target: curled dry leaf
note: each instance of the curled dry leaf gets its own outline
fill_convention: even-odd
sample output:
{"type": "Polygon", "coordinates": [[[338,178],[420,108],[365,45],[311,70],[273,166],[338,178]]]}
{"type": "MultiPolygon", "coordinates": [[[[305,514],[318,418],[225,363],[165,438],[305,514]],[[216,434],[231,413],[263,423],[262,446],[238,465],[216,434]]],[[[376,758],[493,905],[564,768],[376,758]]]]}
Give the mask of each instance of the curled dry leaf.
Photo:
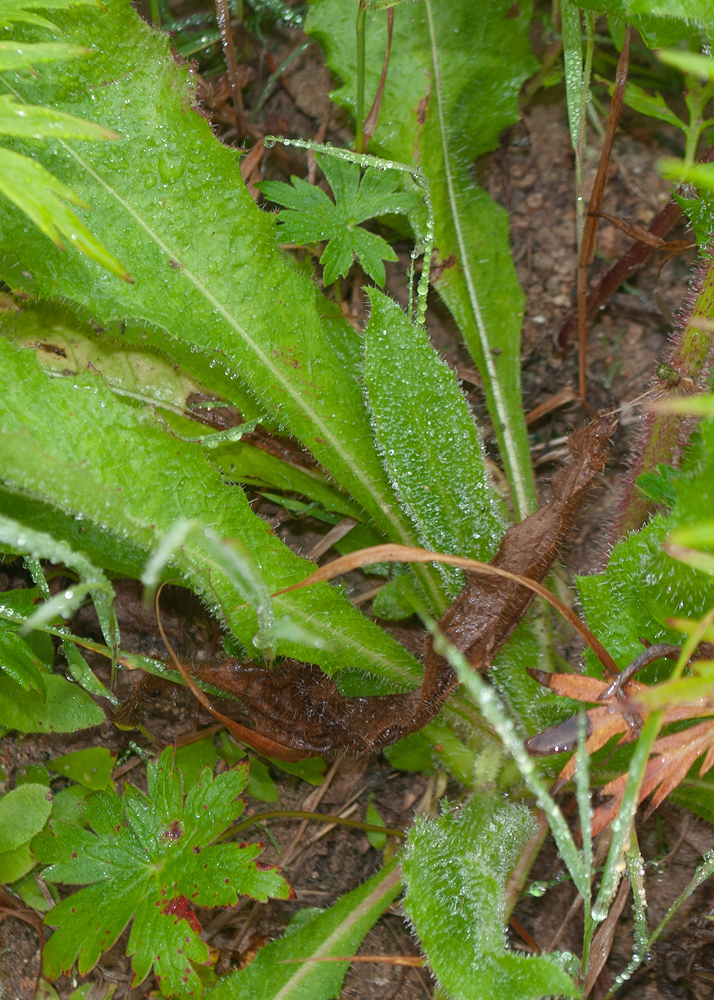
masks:
{"type": "MultiPolygon", "coordinates": [[[[604,747],[612,738],[620,735],[616,747],[632,742],[639,734],[642,723],[657,706],[652,707],[648,694],[656,689],[632,680],[625,685],[624,698],[618,686],[592,677],[574,674],[552,674],[531,670],[530,675],[555,693],[577,701],[598,704],[585,713],[586,751],[592,754],[604,747]]],[[[653,745],[639,795],[639,803],[655,791],[646,815],[651,814],[680,783],[696,760],[706,753],[700,769],[700,777],[714,766],[714,719],[658,738],[653,745]]],[[[534,756],[544,756],[576,749],[578,741],[579,719],[577,715],[524,741],[526,748],[534,756]]],[[[604,800],[592,815],[592,832],[595,836],[617,816],[629,774],[624,773],[600,789],[599,796],[604,800]]],[[[714,700],[710,693],[674,704],[664,714],[662,726],[714,715],[714,700]]],[[[577,757],[573,755],[558,776],[553,791],[558,791],[574,777],[577,757]]],[[[658,655],[671,658],[667,651],[658,655]]]]}
{"type": "MultiPolygon", "coordinates": [[[[376,752],[430,723],[459,682],[449,662],[434,652],[430,635],[425,641],[423,678],[420,687],[410,692],[368,697],[344,697],[331,677],[312,664],[286,658],[271,668],[235,659],[182,665],[171,650],[172,662],[201,704],[239,739],[269,757],[286,760],[298,760],[330,751],[376,752]],[[252,724],[250,729],[223,712],[235,713],[235,703],[225,702],[220,712],[194,681],[208,682],[239,702],[238,710],[252,724]]],[[[617,671],[612,659],[578,619],[541,585],[570,530],[591,483],[604,464],[606,447],[617,423],[613,414],[601,414],[595,422],[571,435],[569,445],[574,461],[554,475],[551,500],[535,513],[507,531],[492,565],[395,545],[379,547],[379,560],[447,561],[471,570],[461,593],[439,622],[441,629],[477,670],[486,669],[526,612],[536,592],[544,595],[575,623],[612,675],[617,671]]],[[[342,560],[315,572],[298,586],[304,586],[346,571],[342,560]]],[[[140,683],[155,686],[155,677],[140,683]]],[[[378,561],[371,554],[365,561],[378,561]]]]}

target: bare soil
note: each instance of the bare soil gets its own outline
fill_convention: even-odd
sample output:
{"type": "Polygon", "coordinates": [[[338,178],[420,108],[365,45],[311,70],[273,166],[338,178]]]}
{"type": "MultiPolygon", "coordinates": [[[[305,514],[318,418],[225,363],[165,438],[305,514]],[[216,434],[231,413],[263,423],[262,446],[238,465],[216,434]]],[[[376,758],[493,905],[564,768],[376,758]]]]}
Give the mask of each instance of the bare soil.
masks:
{"type": "MultiPolygon", "coordinates": [[[[565,388],[578,386],[575,351],[562,358],[553,352],[553,339],[574,302],[575,225],[572,154],[561,93],[548,91],[546,103],[532,103],[504,137],[500,149],[474,168],[492,196],[510,211],[513,254],[527,301],[523,333],[523,407],[529,412],[565,388]]],[[[290,851],[285,870],[296,891],[296,901],[259,904],[246,900],[233,910],[199,912],[206,942],[218,950],[217,968],[224,973],[248,963],[260,946],[282,933],[292,914],[304,906],[327,907],[380,868],[381,856],[361,833],[338,827],[327,832],[310,823],[296,842],[298,823],[273,822],[270,827],[282,854],[269,843],[263,859],[279,864],[290,851]]],[[[591,400],[595,406],[624,406],[647,392],[656,364],[661,361],[691,273],[692,255],[670,260],[658,276],[655,261],[605,308],[590,329],[588,367],[591,400]]],[[[705,884],[683,906],[641,970],[619,996],[630,998],[714,998],[714,886],[705,884]]],[[[437,794],[457,798],[461,790],[438,775],[431,779],[394,770],[383,757],[328,761],[331,777],[318,808],[334,813],[353,799],[358,805],[353,817],[362,819],[369,794],[388,825],[407,826],[416,810],[435,811],[437,794]]],[[[654,925],[689,880],[702,853],[713,846],[712,826],[668,803],[638,830],[648,868],[649,916],[654,925]]],[[[314,44],[287,71],[262,113],[266,130],[311,137],[326,125],[326,138],[338,145],[352,141],[341,115],[328,101],[331,79],[314,44]]],[[[665,150],[637,119],[626,115],[615,148],[603,210],[648,226],[670,195],[653,164],[665,150]]],[[[592,572],[601,566],[613,541],[608,532],[630,454],[635,447],[642,408],[635,403],[623,411],[610,462],[564,558],[569,572],[592,572]]],[[[525,894],[514,915],[543,951],[556,947],[579,951],[583,911],[571,908],[576,895],[552,843],[547,841],[528,882],[558,880],[542,897],[525,894]]],[[[126,754],[130,740],[152,749],[143,736],[119,731],[109,720],[96,730],[69,736],[6,737],[0,744],[5,788],[13,787],[19,769],[69,751],[98,744],[126,754]]],[[[350,968],[342,996],[348,1000],[412,1000],[433,995],[433,984],[426,970],[361,963],[350,968]]],[[[0,925],[0,992],[4,1000],[30,1000],[40,957],[37,935],[30,926],[8,917],[0,925]]],[[[566,455],[565,437],[585,416],[577,403],[555,409],[531,426],[531,443],[540,494],[546,499],[551,474],[566,455]]],[[[488,428],[483,398],[472,363],[446,310],[432,295],[427,323],[435,344],[459,373],[471,404],[488,428]]],[[[181,655],[189,656],[216,643],[216,629],[190,599],[175,593],[165,601],[165,626],[181,655]]],[[[124,648],[151,655],[163,652],[152,616],[144,612],[136,584],[120,582],[118,607],[124,648]]],[[[184,692],[174,701],[149,704],[144,725],[165,743],[212,722],[184,692]]],[[[115,1000],[139,1000],[155,988],[152,979],[132,989],[125,934],[90,975],[92,982],[116,986],[115,1000]]],[[[248,107],[270,73],[303,40],[298,31],[267,36],[267,49],[256,48],[244,89],[248,107]]],[[[415,947],[396,905],[365,939],[362,954],[415,954],[415,947]]],[[[279,508],[262,501],[257,509],[298,552],[308,553],[327,529],[317,521],[287,521],[279,508]]],[[[620,918],[609,959],[592,996],[601,997],[630,956],[632,919],[628,902],[620,918]]],[[[232,141],[227,81],[219,75],[202,89],[207,111],[226,141],[232,141]]],[[[315,788],[276,769],[281,808],[317,808],[315,788]]],[[[601,226],[594,275],[625,252],[629,239],[610,224],[601,226]]],[[[355,323],[364,318],[363,276],[356,266],[342,286],[343,309],[355,323]]],[[[398,298],[403,295],[408,248],[403,247],[399,263],[389,267],[388,287],[398,298]]],[[[586,191],[595,175],[600,147],[599,136],[589,133],[585,169],[586,191]]],[[[255,176],[285,176],[286,163],[266,158],[255,176]]],[[[1,589],[25,585],[21,570],[10,565],[1,589]]],[[[374,587],[374,580],[355,574],[349,584],[354,595],[374,587]]],[[[76,983],[65,978],[54,985],[60,998],[66,1000],[76,983]]],[[[134,765],[125,778],[140,784],[144,768],[134,765]]],[[[119,693],[127,693],[135,679],[121,672],[119,693]]],[[[91,615],[83,613],[74,626],[91,632],[91,615]]],[[[528,950],[528,944],[511,928],[511,946],[528,950]]],[[[264,810],[266,804],[248,799],[248,816],[264,810]]],[[[98,661],[95,669],[106,679],[106,667],[98,661]]],[[[304,174],[308,162],[295,158],[298,166],[304,174]]]]}

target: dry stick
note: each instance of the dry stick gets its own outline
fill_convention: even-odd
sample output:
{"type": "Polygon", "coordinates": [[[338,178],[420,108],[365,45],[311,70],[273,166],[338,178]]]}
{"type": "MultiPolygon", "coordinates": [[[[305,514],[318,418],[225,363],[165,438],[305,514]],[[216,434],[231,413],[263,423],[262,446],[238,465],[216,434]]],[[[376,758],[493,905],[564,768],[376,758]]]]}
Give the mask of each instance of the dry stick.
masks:
{"type": "Polygon", "coordinates": [[[242,139],[246,131],[245,126],[242,93],[238,78],[238,72],[235,48],[232,32],[230,15],[227,0],[216,0],[216,14],[218,26],[220,31],[224,55],[233,103],[238,138],[242,139]]]}
{"type": "MultiPolygon", "coordinates": [[[[326,776],[322,785],[312,791],[306,798],[303,803],[305,811],[313,811],[323,798],[332,781],[335,776],[342,761],[341,753],[335,760],[326,776]]],[[[299,828],[288,848],[281,859],[281,866],[286,866],[288,862],[293,855],[307,827],[309,820],[306,819],[301,823],[299,828]]]]}
{"type": "Polygon", "coordinates": [[[581,400],[586,401],[587,386],[586,369],[587,335],[587,295],[588,269],[594,257],[598,225],[597,213],[601,208],[612,147],[624,99],[629,65],[629,51],[632,32],[632,27],[628,24],[620,58],[618,62],[615,87],[612,98],[610,112],[597,173],[592,191],[578,256],[577,277],[579,360],[579,393],[581,400]]]}
{"type": "Polygon", "coordinates": [[[380,80],[374,100],[363,125],[362,130],[364,138],[362,152],[366,152],[369,140],[374,134],[376,130],[386,81],[392,43],[394,14],[394,7],[390,7],[387,12],[387,45],[380,80]]]}
{"type": "Polygon", "coordinates": [[[458,567],[473,573],[496,576],[518,583],[542,597],[563,616],[582,637],[603,665],[610,676],[618,676],[619,669],[606,649],[574,612],[541,584],[527,577],[473,559],[442,553],[433,553],[417,547],[401,545],[395,542],[366,548],[334,560],[314,572],[298,583],[275,592],[274,597],[321,582],[325,582],[354,569],[380,562],[413,562],[420,563],[439,562],[458,567]]]}
{"type": "MultiPolygon", "coordinates": [[[[320,813],[304,810],[272,810],[256,814],[229,829],[228,833],[234,834],[255,824],[264,822],[270,819],[299,819],[304,821],[302,825],[306,826],[311,821],[329,824],[328,830],[336,825],[341,825],[368,832],[380,833],[401,839],[405,839],[405,831],[380,825],[370,824],[338,815],[320,813]]],[[[281,867],[285,867],[288,851],[281,859],[281,867]]]]}

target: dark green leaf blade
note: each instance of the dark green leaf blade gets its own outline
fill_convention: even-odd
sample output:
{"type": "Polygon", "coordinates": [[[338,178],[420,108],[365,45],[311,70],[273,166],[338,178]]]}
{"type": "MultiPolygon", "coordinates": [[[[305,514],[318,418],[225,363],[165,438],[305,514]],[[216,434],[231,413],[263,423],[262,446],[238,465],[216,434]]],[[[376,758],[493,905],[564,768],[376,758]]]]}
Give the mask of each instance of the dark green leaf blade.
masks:
{"type": "MultiPolygon", "coordinates": [[[[370,289],[371,315],[365,334],[365,384],[376,435],[392,482],[419,530],[421,544],[434,551],[444,551],[488,561],[495,554],[504,528],[504,515],[492,489],[477,428],[454,375],[438,357],[423,330],[415,328],[397,304],[381,293],[370,289]]],[[[450,570],[445,574],[453,591],[459,591],[463,578],[461,572],[450,570]]]]}

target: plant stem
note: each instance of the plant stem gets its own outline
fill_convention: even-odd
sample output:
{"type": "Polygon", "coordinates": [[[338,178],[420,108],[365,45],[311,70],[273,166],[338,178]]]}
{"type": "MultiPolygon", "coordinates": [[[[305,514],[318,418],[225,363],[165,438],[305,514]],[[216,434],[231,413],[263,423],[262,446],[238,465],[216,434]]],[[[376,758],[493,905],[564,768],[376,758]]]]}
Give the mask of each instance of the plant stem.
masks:
{"type": "Polygon", "coordinates": [[[359,4],[356,25],[356,70],[357,78],[355,151],[360,154],[364,152],[365,87],[366,37],[366,5],[365,0],[359,0],[359,4]]]}
{"type": "Polygon", "coordinates": [[[217,839],[227,839],[227,835],[232,835],[257,823],[261,823],[271,819],[294,819],[337,824],[369,832],[374,832],[404,839],[405,831],[371,824],[334,815],[308,811],[296,810],[270,810],[253,816],[230,828],[224,837],[217,839]]]}

